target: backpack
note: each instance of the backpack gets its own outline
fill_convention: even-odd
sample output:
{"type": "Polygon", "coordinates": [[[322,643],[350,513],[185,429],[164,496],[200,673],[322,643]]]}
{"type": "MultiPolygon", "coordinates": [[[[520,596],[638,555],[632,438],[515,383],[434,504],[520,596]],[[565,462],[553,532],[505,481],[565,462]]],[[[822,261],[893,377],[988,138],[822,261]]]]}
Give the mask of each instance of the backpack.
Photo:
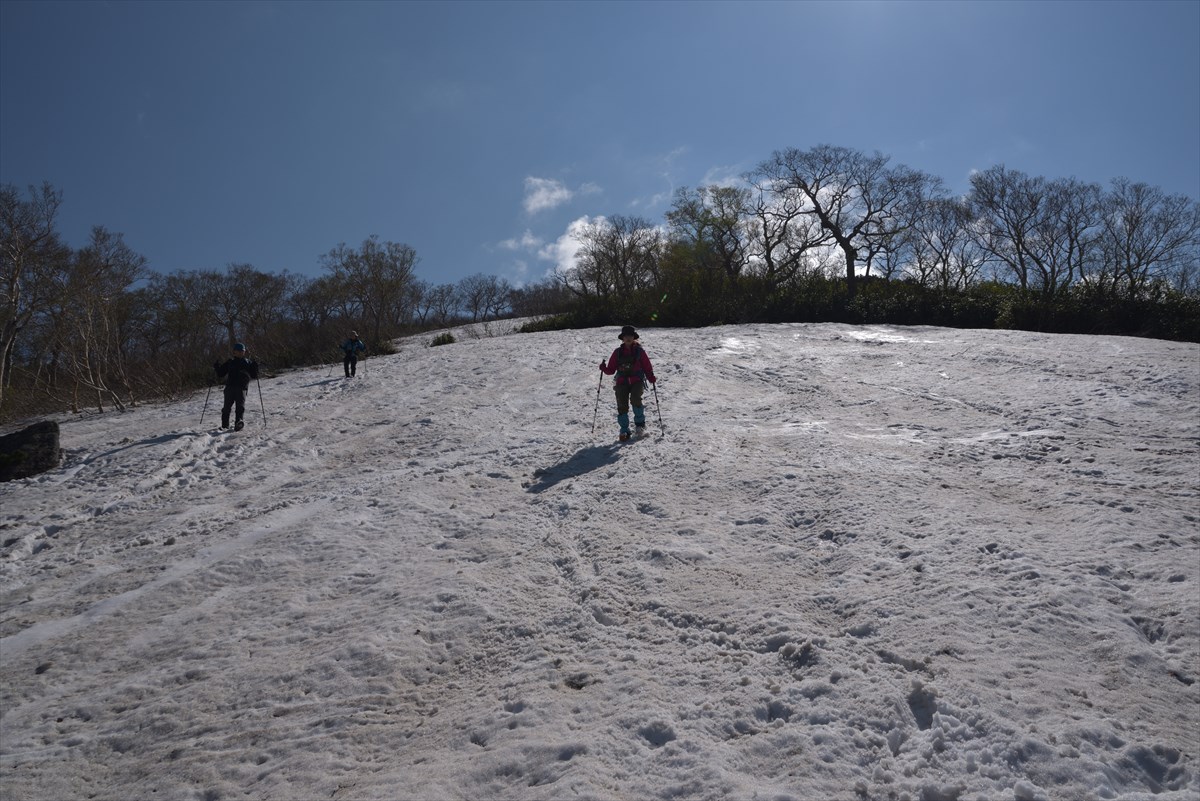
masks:
{"type": "Polygon", "coordinates": [[[616,348],[616,376],[624,379],[625,383],[635,384],[644,382],[644,370],[638,366],[642,352],[640,345],[635,345],[631,353],[626,353],[623,346],[616,348]]]}

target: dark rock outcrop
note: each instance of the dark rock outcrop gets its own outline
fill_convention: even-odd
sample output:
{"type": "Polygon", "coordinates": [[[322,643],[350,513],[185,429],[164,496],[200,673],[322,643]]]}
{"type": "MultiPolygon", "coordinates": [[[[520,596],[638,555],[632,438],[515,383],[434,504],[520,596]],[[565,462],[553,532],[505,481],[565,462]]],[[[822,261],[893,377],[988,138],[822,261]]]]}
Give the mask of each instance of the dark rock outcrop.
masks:
{"type": "Polygon", "coordinates": [[[60,466],[62,459],[59,425],[53,421],[42,421],[19,431],[0,437],[0,482],[29,477],[60,466]]]}

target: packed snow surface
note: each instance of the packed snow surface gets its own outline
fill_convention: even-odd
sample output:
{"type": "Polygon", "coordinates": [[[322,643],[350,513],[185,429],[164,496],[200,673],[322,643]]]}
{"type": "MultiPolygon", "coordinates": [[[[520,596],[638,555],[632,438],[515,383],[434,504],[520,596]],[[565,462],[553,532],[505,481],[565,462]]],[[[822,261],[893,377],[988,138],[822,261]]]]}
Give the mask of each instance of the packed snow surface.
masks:
{"type": "Polygon", "coordinates": [[[617,344],[616,329],[482,336],[428,348],[428,337],[401,341],[399,354],[366,359],[351,380],[337,366],[284,373],[252,388],[244,432],[217,433],[219,391],[178,402],[62,419],[63,467],[0,487],[0,797],[7,799],[910,799],[914,801],[1200,798],[1200,346],[1121,337],[830,325],[765,325],[641,331],[660,381],[647,395],[651,437],[617,444],[613,393],[596,368],[617,344]]]}

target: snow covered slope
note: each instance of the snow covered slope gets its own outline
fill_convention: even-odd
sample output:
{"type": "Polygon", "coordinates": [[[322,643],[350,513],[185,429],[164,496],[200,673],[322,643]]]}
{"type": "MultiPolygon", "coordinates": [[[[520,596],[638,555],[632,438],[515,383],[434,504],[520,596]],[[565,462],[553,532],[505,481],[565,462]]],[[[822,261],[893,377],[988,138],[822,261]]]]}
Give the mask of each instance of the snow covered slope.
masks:
{"type": "Polygon", "coordinates": [[[201,426],[202,393],[183,403],[63,421],[64,468],[0,487],[0,793],[4,799],[1126,799],[1197,799],[1200,785],[1200,346],[1149,340],[923,328],[777,325],[641,332],[660,379],[649,440],[618,445],[611,390],[602,389],[596,434],[597,365],[618,342],[610,329],[479,338],[434,348],[409,340],[398,355],[365,360],[353,381],[317,368],[262,381],[265,418],[253,387],[246,431],[214,434],[216,392],[201,426]]]}

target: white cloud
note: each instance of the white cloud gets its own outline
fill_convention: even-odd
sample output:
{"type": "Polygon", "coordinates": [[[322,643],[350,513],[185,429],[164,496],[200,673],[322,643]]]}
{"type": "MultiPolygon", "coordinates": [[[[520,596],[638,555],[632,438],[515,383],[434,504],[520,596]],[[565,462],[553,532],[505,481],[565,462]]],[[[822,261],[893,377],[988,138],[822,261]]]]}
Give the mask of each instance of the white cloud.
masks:
{"type": "Polygon", "coordinates": [[[523,204],[527,213],[534,214],[555,208],[567,202],[574,196],[574,192],[557,180],[531,177],[525,177],[525,196],[523,204]]]}
{"type": "Polygon", "coordinates": [[[635,197],[627,203],[631,209],[645,209],[651,212],[667,206],[674,195],[676,188],[676,162],[690,151],[687,146],[680,146],[661,156],[653,157],[647,164],[646,173],[656,175],[665,183],[665,188],[648,196],[635,197]]]}
{"type": "Polygon", "coordinates": [[[709,169],[702,178],[700,185],[705,186],[738,187],[745,186],[745,182],[742,176],[742,171],[733,166],[717,166],[709,169]]]}
{"type": "Polygon", "coordinates": [[[524,179],[525,193],[523,204],[526,214],[533,215],[557,208],[567,203],[576,197],[584,197],[602,194],[604,190],[600,185],[592,182],[585,182],[574,190],[558,180],[529,176],[524,179]]]}
{"type": "Polygon", "coordinates": [[[510,266],[505,277],[512,285],[519,288],[524,286],[529,281],[529,266],[528,262],[522,259],[518,259],[510,266]]]}
{"type": "Polygon", "coordinates": [[[672,186],[669,191],[664,191],[653,195],[648,198],[636,198],[629,203],[632,208],[641,208],[654,209],[668,204],[674,193],[674,187],[672,186]]]}
{"type": "Polygon", "coordinates": [[[576,267],[577,255],[581,245],[579,235],[585,227],[604,220],[604,216],[590,217],[586,215],[571,222],[567,227],[566,231],[553,242],[546,244],[538,253],[539,258],[553,263],[552,271],[562,274],[571,271],[576,267]]]}
{"type": "Polygon", "coordinates": [[[501,241],[498,245],[501,249],[513,251],[522,251],[535,252],[545,243],[543,239],[533,234],[530,230],[526,229],[520,238],[513,238],[501,241]]]}

